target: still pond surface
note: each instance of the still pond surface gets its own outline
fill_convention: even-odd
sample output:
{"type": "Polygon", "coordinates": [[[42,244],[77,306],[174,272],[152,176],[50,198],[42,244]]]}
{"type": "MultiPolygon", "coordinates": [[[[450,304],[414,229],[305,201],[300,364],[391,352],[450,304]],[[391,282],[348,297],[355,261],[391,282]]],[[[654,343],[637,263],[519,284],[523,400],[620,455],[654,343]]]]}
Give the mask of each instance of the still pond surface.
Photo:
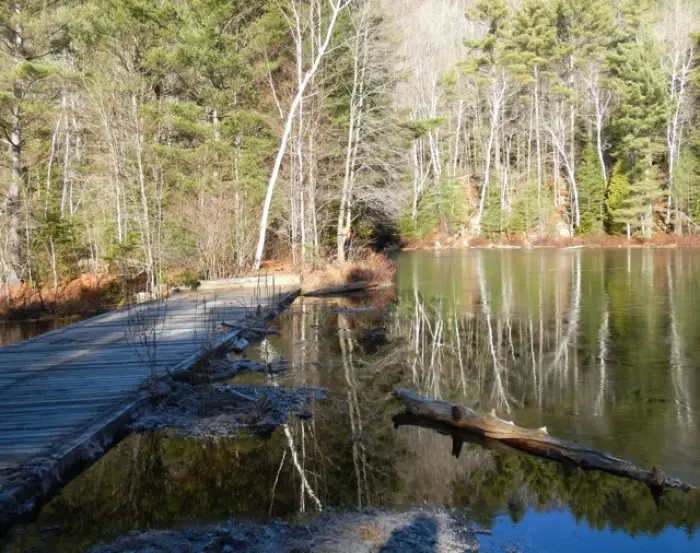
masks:
{"type": "Polygon", "coordinates": [[[276,431],[268,441],[253,437],[208,442],[161,432],[127,438],[91,469],[69,484],[6,548],[10,551],[79,551],[133,529],[164,528],[241,517],[255,518],[313,516],[318,501],[326,509],[402,508],[434,502],[468,514],[476,523],[493,531],[493,537],[480,537],[481,551],[655,551],[700,552],[700,494],[667,493],[657,502],[643,485],[612,476],[571,469],[523,455],[469,445],[454,459],[451,439],[428,429],[406,426],[395,429],[390,418],[399,410],[388,394],[399,385],[486,411],[492,409],[524,426],[547,426],[552,435],[572,439],[648,467],[655,466],[696,486],[700,480],[700,252],[676,250],[473,250],[456,252],[407,252],[399,257],[395,289],[360,297],[323,301],[299,300],[273,323],[281,332],[248,350],[247,355],[267,361],[283,356],[292,362],[290,370],[281,377],[251,380],[283,386],[321,386],[329,389],[328,399],[313,405],[313,420],[290,419],[288,432],[276,431]],[[311,489],[306,492],[292,459],[293,448],[311,489]]]}
{"type": "Polygon", "coordinates": [[[74,318],[52,319],[23,322],[0,322],[0,347],[5,347],[57,329],[80,320],[80,318],[76,317],[74,318]]]}

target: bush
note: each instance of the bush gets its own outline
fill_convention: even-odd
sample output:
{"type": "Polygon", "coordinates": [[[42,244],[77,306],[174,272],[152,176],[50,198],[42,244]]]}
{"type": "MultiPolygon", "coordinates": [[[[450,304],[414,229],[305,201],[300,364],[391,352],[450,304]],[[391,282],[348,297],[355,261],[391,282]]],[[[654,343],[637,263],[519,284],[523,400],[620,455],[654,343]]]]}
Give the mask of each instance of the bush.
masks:
{"type": "Polygon", "coordinates": [[[320,269],[309,271],[303,274],[304,287],[311,289],[320,288],[356,282],[366,282],[370,284],[381,284],[393,281],[395,273],[395,266],[387,257],[367,250],[360,259],[348,262],[329,264],[320,269]]]}

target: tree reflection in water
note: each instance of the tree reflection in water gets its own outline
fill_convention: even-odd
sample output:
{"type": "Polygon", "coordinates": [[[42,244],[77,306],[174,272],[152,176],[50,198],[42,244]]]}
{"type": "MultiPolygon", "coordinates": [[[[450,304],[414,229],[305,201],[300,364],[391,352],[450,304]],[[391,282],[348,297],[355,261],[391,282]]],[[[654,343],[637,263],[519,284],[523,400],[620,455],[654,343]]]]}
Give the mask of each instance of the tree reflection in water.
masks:
{"type": "Polygon", "coordinates": [[[604,474],[587,472],[473,443],[463,445],[459,459],[453,458],[453,441],[431,429],[409,426],[394,430],[391,417],[399,410],[389,394],[397,385],[513,418],[522,426],[547,426],[558,438],[573,439],[649,468],[654,464],[670,474],[697,485],[700,468],[700,434],[697,428],[700,376],[693,368],[699,366],[700,297],[694,292],[700,279],[700,253],[670,250],[608,251],[476,251],[403,255],[399,260],[395,293],[321,302],[304,300],[278,319],[280,335],[267,338],[264,353],[277,352],[291,360],[292,370],[278,381],[281,386],[327,386],[330,398],[316,405],[312,420],[293,419],[266,442],[253,437],[205,442],[164,433],[130,437],[68,487],[42,511],[38,523],[26,529],[24,544],[48,551],[76,551],[96,540],[131,530],[204,522],[234,516],[259,517],[288,516],[330,508],[400,507],[428,501],[467,511],[478,522],[488,527],[503,512],[520,521],[525,512],[564,509],[593,528],[617,528],[634,535],[678,526],[693,535],[700,519],[699,494],[666,493],[657,503],[644,485],[604,474]],[[47,542],[41,540],[40,528],[60,524],[62,529],[47,542]]]}

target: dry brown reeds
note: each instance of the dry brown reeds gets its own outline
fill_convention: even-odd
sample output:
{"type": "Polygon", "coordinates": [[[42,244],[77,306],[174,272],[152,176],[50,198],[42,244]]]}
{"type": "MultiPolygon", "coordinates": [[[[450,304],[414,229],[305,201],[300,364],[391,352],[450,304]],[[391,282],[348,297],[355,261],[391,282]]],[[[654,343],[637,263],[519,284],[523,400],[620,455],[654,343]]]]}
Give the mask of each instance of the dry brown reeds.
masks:
{"type": "Polygon", "coordinates": [[[371,285],[380,285],[392,282],[395,274],[394,264],[385,256],[372,252],[364,252],[361,257],[351,261],[330,263],[320,268],[304,271],[302,277],[305,288],[314,289],[351,283],[364,282],[371,285]]]}

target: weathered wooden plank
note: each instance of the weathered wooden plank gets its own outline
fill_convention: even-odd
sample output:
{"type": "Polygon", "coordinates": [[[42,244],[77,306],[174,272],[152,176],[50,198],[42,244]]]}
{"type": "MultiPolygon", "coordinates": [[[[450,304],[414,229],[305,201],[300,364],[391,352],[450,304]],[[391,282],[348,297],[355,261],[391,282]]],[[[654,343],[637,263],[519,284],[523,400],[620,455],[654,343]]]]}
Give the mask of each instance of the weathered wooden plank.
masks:
{"type": "Polygon", "coordinates": [[[185,370],[213,349],[222,347],[239,331],[227,332],[220,324],[224,319],[245,328],[247,317],[262,304],[262,316],[276,312],[280,301],[290,301],[292,296],[276,295],[266,299],[241,291],[210,294],[187,294],[161,302],[154,302],[101,315],[45,334],[0,350],[0,537],[19,516],[47,497],[74,463],[91,461],[111,443],[141,394],[137,391],[153,373],[185,370]],[[47,484],[35,482],[28,461],[41,455],[52,466],[48,473],[53,480],[47,484]]]}

